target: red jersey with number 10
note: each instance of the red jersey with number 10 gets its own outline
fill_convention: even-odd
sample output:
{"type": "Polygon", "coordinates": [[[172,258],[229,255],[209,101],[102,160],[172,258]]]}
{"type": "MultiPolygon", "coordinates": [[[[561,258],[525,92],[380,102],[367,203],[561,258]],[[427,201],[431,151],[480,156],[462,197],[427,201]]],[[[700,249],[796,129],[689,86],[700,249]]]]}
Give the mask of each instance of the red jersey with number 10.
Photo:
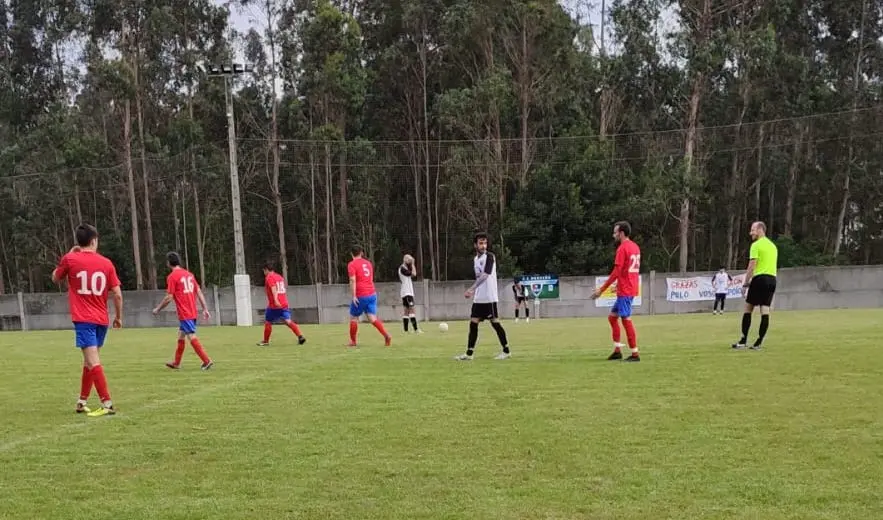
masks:
{"type": "Polygon", "coordinates": [[[636,297],[639,292],[639,276],[641,257],[640,249],[636,243],[629,239],[625,239],[617,248],[614,265],[614,270],[610,277],[616,281],[617,285],[616,292],[617,296],[636,297]]]}
{"type": "Polygon", "coordinates": [[[109,291],[121,285],[114,266],[110,260],[94,251],[79,251],[68,253],[63,256],[56,269],[56,276],[60,279],[67,279],[70,311],[73,322],[107,326],[109,322],[107,303],[109,291]]]}
{"type": "Polygon", "coordinates": [[[348,265],[348,273],[349,277],[355,277],[356,289],[356,297],[362,297],[374,295],[376,292],[373,280],[373,266],[370,261],[363,258],[354,258],[348,265]]]}
{"type": "Polygon", "coordinates": [[[199,286],[192,273],[180,267],[175,267],[168,276],[166,281],[168,294],[172,295],[176,306],[177,314],[179,320],[194,320],[198,318],[197,307],[197,301],[196,294],[199,286]]]}
{"type": "Polygon", "coordinates": [[[281,275],[275,272],[269,272],[265,278],[265,288],[268,301],[268,307],[272,309],[289,309],[289,305],[286,293],[287,285],[281,275]],[[279,303],[278,307],[274,302],[273,293],[273,288],[276,288],[277,292],[276,298],[279,303]]]}

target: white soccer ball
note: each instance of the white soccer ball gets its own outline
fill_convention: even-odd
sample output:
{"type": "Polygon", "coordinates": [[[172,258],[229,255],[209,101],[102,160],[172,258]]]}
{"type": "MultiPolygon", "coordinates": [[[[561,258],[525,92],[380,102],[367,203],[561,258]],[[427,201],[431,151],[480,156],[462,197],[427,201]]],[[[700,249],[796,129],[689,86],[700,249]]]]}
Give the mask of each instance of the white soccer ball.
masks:
{"type": "Polygon", "coordinates": [[[449,328],[448,324],[443,322],[439,324],[439,329],[441,333],[447,332],[449,328]]]}

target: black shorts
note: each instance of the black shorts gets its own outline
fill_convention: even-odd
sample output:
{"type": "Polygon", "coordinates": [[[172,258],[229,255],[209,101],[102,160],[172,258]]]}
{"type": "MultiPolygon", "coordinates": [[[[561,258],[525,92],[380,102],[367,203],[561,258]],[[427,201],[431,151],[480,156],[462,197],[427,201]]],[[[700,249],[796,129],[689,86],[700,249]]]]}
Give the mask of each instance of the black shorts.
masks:
{"type": "Polygon", "coordinates": [[[406,308],[410,309],[415,307],[415,301],[413,296],[410,295],[402,297],[402,305],[406,308]]]}
{"type": "Polygon", "coordinates": [[[489,319],[493,320],[498,319],[498,315],[497,302],[492,303],[473,303],[471,310],[471,318],[482,320],[489,319]]]}
{"type": "Polygon", "coordinates": [[[515,298],[516,302],[516,305],[519,305],[526,302],[526,297],[522,296],[519,296],[515,298]]]}
{"type": "Polygon", "coordinates": [[[772,303],[776,288],[776,277],[769,275],[758,275],[753,277],[749,285],[746,300],[747,303],[754,306],[764,306],[769,307],[772,303]]]}

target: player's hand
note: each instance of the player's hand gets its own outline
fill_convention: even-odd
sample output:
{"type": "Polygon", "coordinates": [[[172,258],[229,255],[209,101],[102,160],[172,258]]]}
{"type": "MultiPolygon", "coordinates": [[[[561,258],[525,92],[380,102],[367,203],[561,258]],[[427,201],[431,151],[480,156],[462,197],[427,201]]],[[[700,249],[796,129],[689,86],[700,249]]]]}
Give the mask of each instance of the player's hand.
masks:
{"type": "Polygon", "coordinates": [[[467,289],[464,295],[466,299],[471,299],[474,295],[474,290],[472,289],[467,289]]]}
{"type": "Polygon", "coordinates": [[[599,298],[601,293],[600,292],[600,291],[596,289],[592,294],[591,297],[593,300],[599,298]]]}
{"type": "Polygon", "coordinates": [[[359,301],[358,297],[354,296],[353,295],[352,301],[354,304],[359,305],[360,302],[359,301]]]}
{"type": "Polygon", "coordinates": [[[206,308],[203,312],[203,316],[204,320],[209,320],[211,316],[209,311],[206,308]]]}
{"type": "Polygon", "coordinates": [[[155,316],[158,315],[159,312],[159,308],[157,307],[152,310],[152,312],[155,316]]]}
{"type": "Polygon", "coordinates": [[[114,329],[118,329],[122,328],[122,321],[121,319],[118,315],[113,321],[113,327],[114,329]]]}
{"type": "Polygon", "coordinates": [[[744,286],[741,289],[741,294],[743,298],[747,297],[748,288],[744,286]]]}

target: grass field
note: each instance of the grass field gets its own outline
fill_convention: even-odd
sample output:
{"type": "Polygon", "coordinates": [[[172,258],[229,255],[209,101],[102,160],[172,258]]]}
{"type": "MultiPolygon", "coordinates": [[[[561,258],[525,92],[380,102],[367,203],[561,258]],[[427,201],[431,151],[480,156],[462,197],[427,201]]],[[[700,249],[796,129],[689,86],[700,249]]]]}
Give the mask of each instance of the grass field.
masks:
{"type": "Polygon", "coordinates": [[[172,329],[112,331],[102,354],[118,416],[91,419],[72,413],[79,384],[79,357],[68,331],[1,334],[0,397],[6,406],[0,430],[0,518],[45,519],[373,519],[693,519],[704,518],[775,519],[883,519],[883,310],[776,313],[764,352],[731,351],[740,314],[637,317],[643,360],[639,365],[607,361],[609,336],[606,320],[539,320],[527,325],[507,322],[514,358],[494,362],[498,347],[491,328],[484,326],[474,362],[454,362],[465,341],[466,323],[454,323],[446,335],[430,324],[424,336],[403,336],[397,323],[394,348],[385,349],[376,331],[363,326],[360,351],[344,349],[346,326],[304,327],[310,342],[299,348],[288,330],[277,326],[271,348],[255,348],[260,329],[202,328],[202,340],[217,366],[203,373],[190,349],[179,373],[164,368],[174,349],[172,329]]]}

